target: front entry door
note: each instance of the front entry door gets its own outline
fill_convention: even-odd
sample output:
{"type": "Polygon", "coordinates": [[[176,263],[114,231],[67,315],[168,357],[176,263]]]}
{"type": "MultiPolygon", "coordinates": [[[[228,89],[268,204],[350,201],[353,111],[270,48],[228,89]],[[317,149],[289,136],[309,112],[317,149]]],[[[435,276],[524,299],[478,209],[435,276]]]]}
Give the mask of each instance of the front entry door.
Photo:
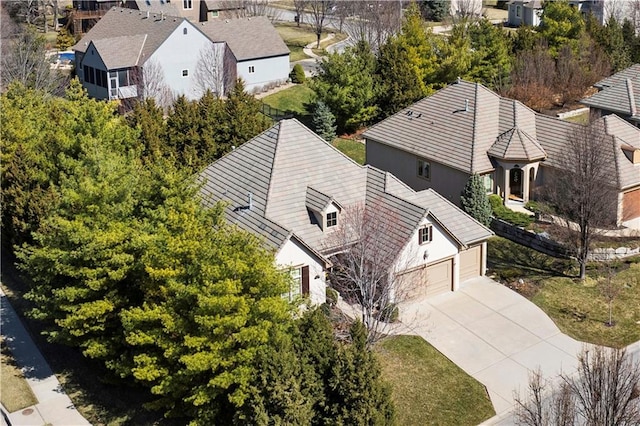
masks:
{"type": "Polygon", "coordinates": [[[518,168],[510,169],[510,193],[513,197],[521,199],[523,194],[522,191],[522,178],[523,176],[522,169],[518,168]]]}

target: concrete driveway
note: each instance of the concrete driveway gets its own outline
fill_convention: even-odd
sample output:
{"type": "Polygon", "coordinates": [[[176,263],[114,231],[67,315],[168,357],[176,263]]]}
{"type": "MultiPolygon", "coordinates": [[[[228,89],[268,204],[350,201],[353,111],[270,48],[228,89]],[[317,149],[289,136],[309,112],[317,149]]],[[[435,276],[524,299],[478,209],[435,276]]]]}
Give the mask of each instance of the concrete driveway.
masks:
{"type": "Polygon", "coordinates": [[[573,373],[577,365],[576,355],[583,349],[583,343],[575,340],[562,333],[545,313],[527,299],[486,277],[482,277],[465,282],[459,291],[412,303],[405,303],[400,311],[400,320],[408,328],[410,333],[421,336],[470,375],[486,386],[497,415],[486,424],[513,424],[513,419],[509,413],[514,406],[514,392],[520,391],[523,395],[527,391],[529,372],[539,368],[546,379],[556,377],[560,372],[573,373]]]}

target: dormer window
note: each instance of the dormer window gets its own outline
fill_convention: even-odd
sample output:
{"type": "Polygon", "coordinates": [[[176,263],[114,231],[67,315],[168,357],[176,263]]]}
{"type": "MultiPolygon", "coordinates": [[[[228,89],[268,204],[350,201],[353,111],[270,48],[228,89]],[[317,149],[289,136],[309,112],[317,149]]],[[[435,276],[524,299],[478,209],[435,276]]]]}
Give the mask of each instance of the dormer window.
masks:
{"type": "Polygon", "coordinates": [[[429,225],[419,229],[418,234],[418,241],[420,245],[426,244],[432,241],[432,227],[433,226],[429,225]]]}
{"type": "Polygon", "coordinates": [[[337,224],[337,212],[331,212],[326,214],[326,226],[327,228],[336,226],[337,224]]]}

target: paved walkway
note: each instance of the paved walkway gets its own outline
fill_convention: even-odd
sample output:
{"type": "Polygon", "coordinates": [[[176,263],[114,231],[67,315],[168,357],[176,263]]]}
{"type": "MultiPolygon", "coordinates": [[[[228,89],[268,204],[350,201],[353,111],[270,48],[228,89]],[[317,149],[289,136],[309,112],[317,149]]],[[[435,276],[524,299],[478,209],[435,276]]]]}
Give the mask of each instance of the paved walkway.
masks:
{"type": "Polygon", "coordinates": [[[39,402],[34,406],[8,414],[9,420],[13,426],[50,424],[54,426],[61,425],[67,426],[82,425],[89,425],[90,423],[80,415],[67,395],[63,391],[59,382],[22,323],[0,287],[0,327],[3,337],[17,364],[21,369],[28,383],[39,402]]]}

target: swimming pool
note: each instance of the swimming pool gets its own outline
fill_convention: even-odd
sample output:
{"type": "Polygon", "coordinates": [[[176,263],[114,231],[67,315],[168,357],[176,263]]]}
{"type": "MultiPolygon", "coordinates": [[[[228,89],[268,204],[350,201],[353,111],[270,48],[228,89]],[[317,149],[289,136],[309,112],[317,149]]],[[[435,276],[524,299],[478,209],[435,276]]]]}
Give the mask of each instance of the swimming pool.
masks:
{"type": "Polygon", "coordinates": [[[58,59],[61,61],[69,61],[73,62],[75,58],[75,53],[71,51],[67,51],[69,52],[59,52],[58,55],[58,59]]]}

